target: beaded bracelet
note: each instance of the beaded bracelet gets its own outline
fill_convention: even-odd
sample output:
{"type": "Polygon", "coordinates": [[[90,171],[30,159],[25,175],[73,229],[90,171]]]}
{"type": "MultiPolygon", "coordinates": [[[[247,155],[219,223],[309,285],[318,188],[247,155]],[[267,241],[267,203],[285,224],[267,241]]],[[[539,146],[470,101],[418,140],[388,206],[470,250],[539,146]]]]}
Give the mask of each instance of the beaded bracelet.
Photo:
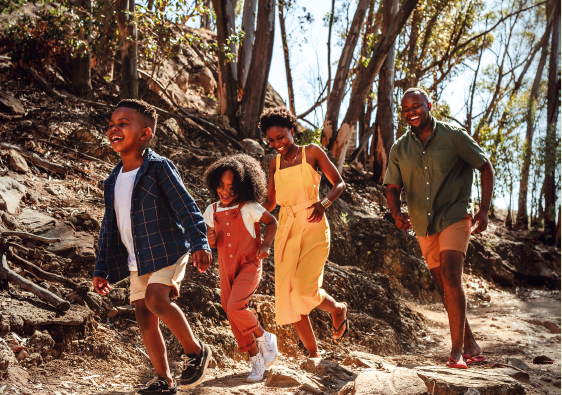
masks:
{"type": "Polygon", "coordinates": [[[321,201],[321,205],[326,209],[333,203],[326,197],[321,201]]]}

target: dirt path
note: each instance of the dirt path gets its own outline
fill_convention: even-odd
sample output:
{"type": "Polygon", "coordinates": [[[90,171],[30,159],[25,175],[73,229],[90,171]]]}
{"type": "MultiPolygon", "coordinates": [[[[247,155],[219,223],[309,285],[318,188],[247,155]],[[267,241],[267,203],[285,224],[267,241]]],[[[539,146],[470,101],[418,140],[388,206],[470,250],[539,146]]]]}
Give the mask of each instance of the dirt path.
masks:
{"type": "MultiPolygon", "coordinates": [[[[488,361],[470,369],[487,369],[498,363],[506,363],[506,358],[518,358],[529,366],[530,381],[524,383],[528,394],[561,394],[560,377],[561,339],[560,335],[561,313],[560,291],[545,290],[506,290],[492,287],[477,277],[466,276],[470,323],[488,361]],[[543,355],[555,360],[553,364],[547,365],[532,364],[533,358],[543,355]]],[[[0,394],[44,394],[67,395],[92,394],[102,395],[135,394],[134,389],[152,378],[152,370],[149,362],[139,349],[142,345],[137,337],[132,340],[126,335],[136,333],[134,322],[128,322],[129,329],[102,326],[96,338],[113,343],[123,354],[119,356],[112,355],[108,360],[92,357],[87,345],[58,359],[53,359],[40,367],[28,369],[30,380],[27,385],[9,384],[0,394]]],[[[418,333],[421,344],[410,352],[403,355],[385,357],[387,362],[397,365],[444,365],[450,345],[447,317],[441,304],[421,305],[409,302],[409,306],[424,316],[429,330],[418,333]]],[[[303,394],[307,393],[293,388],[267,388],[264,383],[249,384],[244,382],[249,370],[245,363],[238,362],[226,368],[214,368],[210,370],[203,384],[195,390],[181,392],[194,395],[229,394],[303,394]]],[[[281,356],[277,363],[296,370],[305,357],[301,355],[297,358],[281,356]]],[[[341,363],[351,345],[347,343],[339,353],[328,353],[328,358],[341,363]]],[[[328,393],[337,393],[339,388],[326,388],[328,393]]],[[[354,371],[354,367],[346,366],[346,369],[354,371]]],[[[171,360],[178,359],[170,356],[171,360]]]]}

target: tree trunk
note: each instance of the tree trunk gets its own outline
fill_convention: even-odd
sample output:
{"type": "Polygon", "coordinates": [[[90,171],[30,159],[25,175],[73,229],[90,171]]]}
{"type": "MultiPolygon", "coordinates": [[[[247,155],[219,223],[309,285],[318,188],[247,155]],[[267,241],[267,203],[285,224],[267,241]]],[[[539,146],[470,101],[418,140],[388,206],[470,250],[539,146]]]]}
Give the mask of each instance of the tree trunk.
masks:
{"type": "Polygon", "coordinates": [[[137,31],[135,21],[135,4],[134,0],[117,0],[116,4],[117,12],[117,19],[121,43],[121,90],[120,99],[136,99],[138,95],[137,51],[137,31]]]}
{"type": "MultiPolygon", "coordinates": [[[[394,126],[393,122],[394,106],[394,99],[393,95],[394,89],[394,77],[395,71],[394,67],[395,61],[395,50],[393,45],[388,53],[379,73],[379,82],[377,98],[377,110],[376,123],[377,127],[375,132],[377,141],[381,139],[381,144],[377,144],[375,149],[374,161],[382,160],[384,162],[379,162],[373,167],[381,170],[380,174],[373,173],[373,179],[381,184],[384,179],[387,166],[387,159],[389,155],[391,147],[394,141],[394,126]],[[386,153],[379,152],[375,152],[379,149],[383,149],[386,153]]],[[[398,10],[398,0],[384,0],[383,12],[382,33],[386,33],[398,10]]]]}
{"type": "Polygon", "coordinates": [[[518,209],[515,226],[517,228],[528,228],[528,215],[527,206],[528,184],[529,174],[532,152],[532,143],[534,132],[535,117],[537,96],[538,96],[541,80],[548,53],[548,40],[542,48],[541,56],[534,81],[532,87],[528,103],[528,108],[526,120],[527,124],[526,136],[523,149],[523,161],[521,173],[519,193],[518,204],[518,209]]]}
{"type": "Polygon", "coordinates": [[[245,33],[242,43],[239,48],[238,59],[238,82],[239,88],[243,91],[244,89],[251,61],[253,45],[255,38],[255,26],[256,14],[257,0],[245,0],[244,5],[241,30],[242,29],[245,33]]]}
{"type": "Polygon", "coordinates": [[[284,15],[283,11],[284,5],[284,1],[280,0],[278,4],[278,10],[282,41],[286,73],[287,82],[288,88],[289,106],[290,112],[296,115],[294,96],[292,79],[290,62],[289,53],[289,49],[287,41],[285,23],[284,15]]]}
{"type": "Polygon", "coordinates": [[[79,31],[78,38],[84,42],[78,52],[72,62],[72,81],[75,95],[88,99],[92,99],[91,68],[92,55],[89,46],[91,43],[91,37],[92,21],[91,17],[92,13],[92,0],[82,0],[79,5],[84,8],[85,12],[80,11],[80,17],[82,25],[79,31]]]}
{"type": "Polygon", "coordinates": [[[557,135],[557,124],[559,108],[560,88],[560,81],[558,78],[558,72],[560,68],[560,36],[561,22],[559,17],[561,8],[560,0],[553,0],[551,3],[555,8],[553,25],[549,67],[548,86],[547,129],[545,156],[545,208],[544,212],[545,228],[545,232],[548,236],[552,236],[554,242],[556,227],[556,193],[555,172],[557,163],[556,160],[556,150],[559,143],[557,135]]]}
{"type": "MultiPolygon", "coordinates": [[[[332,146],[335,137],[333,131],[337,129],[339,114],[341,103],[345,94],[345,88],[350,65],[357,42],[361,32],[364,19],[370,0],[359,0],[356,11],[343,48],[331,92],[328,99],[326,117],[322,137],[322,145],[329,148],[332,146]]],[[[349,136],[346,135],[342,145],[347,141],[349,136]]],[[[351,131],[351,127],[347,128],[351,131]]]]}
{"type": "MultiPolygon", "coordinates": [[[[349,106],[343,122],[340,128],[332,138],[333,143],[330,150],[335,159],[339,161],[340,157],[345,155],[346,142],[349,138],[349,134],[355,126],[358,116],[365,101],[370,88],[376,76],[379,72],[385,59],[387,54],[394,45],[395,39],[405,24],[419,0],[404,0],[404,1],[393,22],[386,33],[382,34],[381,39],[370,59],[368,66],[362,74],[358,83],[358,89],[352,93],[349,106]]],[[[327,126],[331,134],[331,121],[327,121],[328,125],[325,124],[325,131],[327,126]]],[[[338,116],[341,99],[334,111],[338,116]]],[[[327,115],[331,115],[329,111],[327,115]]],[[[334,89],[336,88],[334,82],[334,89]]]]}
{"type": "Polygon", "coordinates": [[[247,80],[245,91],[240,104],[239,130],[242,137],[258,138],[260,134],[258,127],[259,117],[264,107],[266,91],[273,50],[275,23],[275,0],[259,0],[256,36],[249,72],[251,79],[247,80]]]}
{"type": "MultiPolygon", "coordinates": [[[[238,86],[236,68],[231,65],[232,61],[228,62],[225,53],[220,49],[227,45],[226,39],[234,32],[235,24],[234,7],[230,0],[212,0],[213,7],[216,15],[217,37],[217,42],[219,49],[217,52],[219,65],[218,70],[219,79],[218,82],[218,113],[227,116],[231,127],[238,129],[237,108],[238,110],[238,86]]],[[[231,46],[230,50],[234,50],[231,46]]]]}
{"type": "MultiPolygon", "coordinates": [[[[201,29],[205,29],[210,30],[210,17],[208,13],[205,13],[205,14],[201,16],[200,27],[201,29]]],[[[211,0],[204,0],[202,5],[209,10],[211,6],[211,0]]],[[[152,2],[154,1],[152,0],[148,0],[152,2]]]]}

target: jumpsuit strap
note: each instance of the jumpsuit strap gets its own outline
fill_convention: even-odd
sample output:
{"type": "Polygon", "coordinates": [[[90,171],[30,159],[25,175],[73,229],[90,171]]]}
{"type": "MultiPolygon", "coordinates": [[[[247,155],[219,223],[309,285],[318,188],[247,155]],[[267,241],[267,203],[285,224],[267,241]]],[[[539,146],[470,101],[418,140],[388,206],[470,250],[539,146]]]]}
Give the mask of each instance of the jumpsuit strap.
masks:
{"type": "Polygon", "coordinates": [[[276,157],[276,170],[279,170],[280,168],[280,155],[279,153],[276,157]]]}

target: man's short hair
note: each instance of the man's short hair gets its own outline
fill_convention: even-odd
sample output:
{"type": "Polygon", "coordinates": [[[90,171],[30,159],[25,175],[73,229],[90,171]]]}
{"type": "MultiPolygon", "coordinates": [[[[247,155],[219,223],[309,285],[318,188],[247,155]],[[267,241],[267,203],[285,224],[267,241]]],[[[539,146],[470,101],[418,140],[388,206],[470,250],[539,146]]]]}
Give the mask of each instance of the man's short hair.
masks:
{"type": "Polygon", "coordinates": [[[429,104],[431,101],[428,94],[424,89],[416,87],[411,87],[405,91],[402,97],[403,99],[407,94],[412,93],[418,93],[423,95],[426,99],[429,104]]]}
{"type": "Polygon", "coordinates": [[[117,108],[122,107],[132,108],[133,109],[140,113],[142,117],[146,119],[152,127],[152,133],[155,134],[158,118],[158,114],[155,108],[146,102],[142,100],[130,99],[123,99],[118,103],[117,108]]]}

